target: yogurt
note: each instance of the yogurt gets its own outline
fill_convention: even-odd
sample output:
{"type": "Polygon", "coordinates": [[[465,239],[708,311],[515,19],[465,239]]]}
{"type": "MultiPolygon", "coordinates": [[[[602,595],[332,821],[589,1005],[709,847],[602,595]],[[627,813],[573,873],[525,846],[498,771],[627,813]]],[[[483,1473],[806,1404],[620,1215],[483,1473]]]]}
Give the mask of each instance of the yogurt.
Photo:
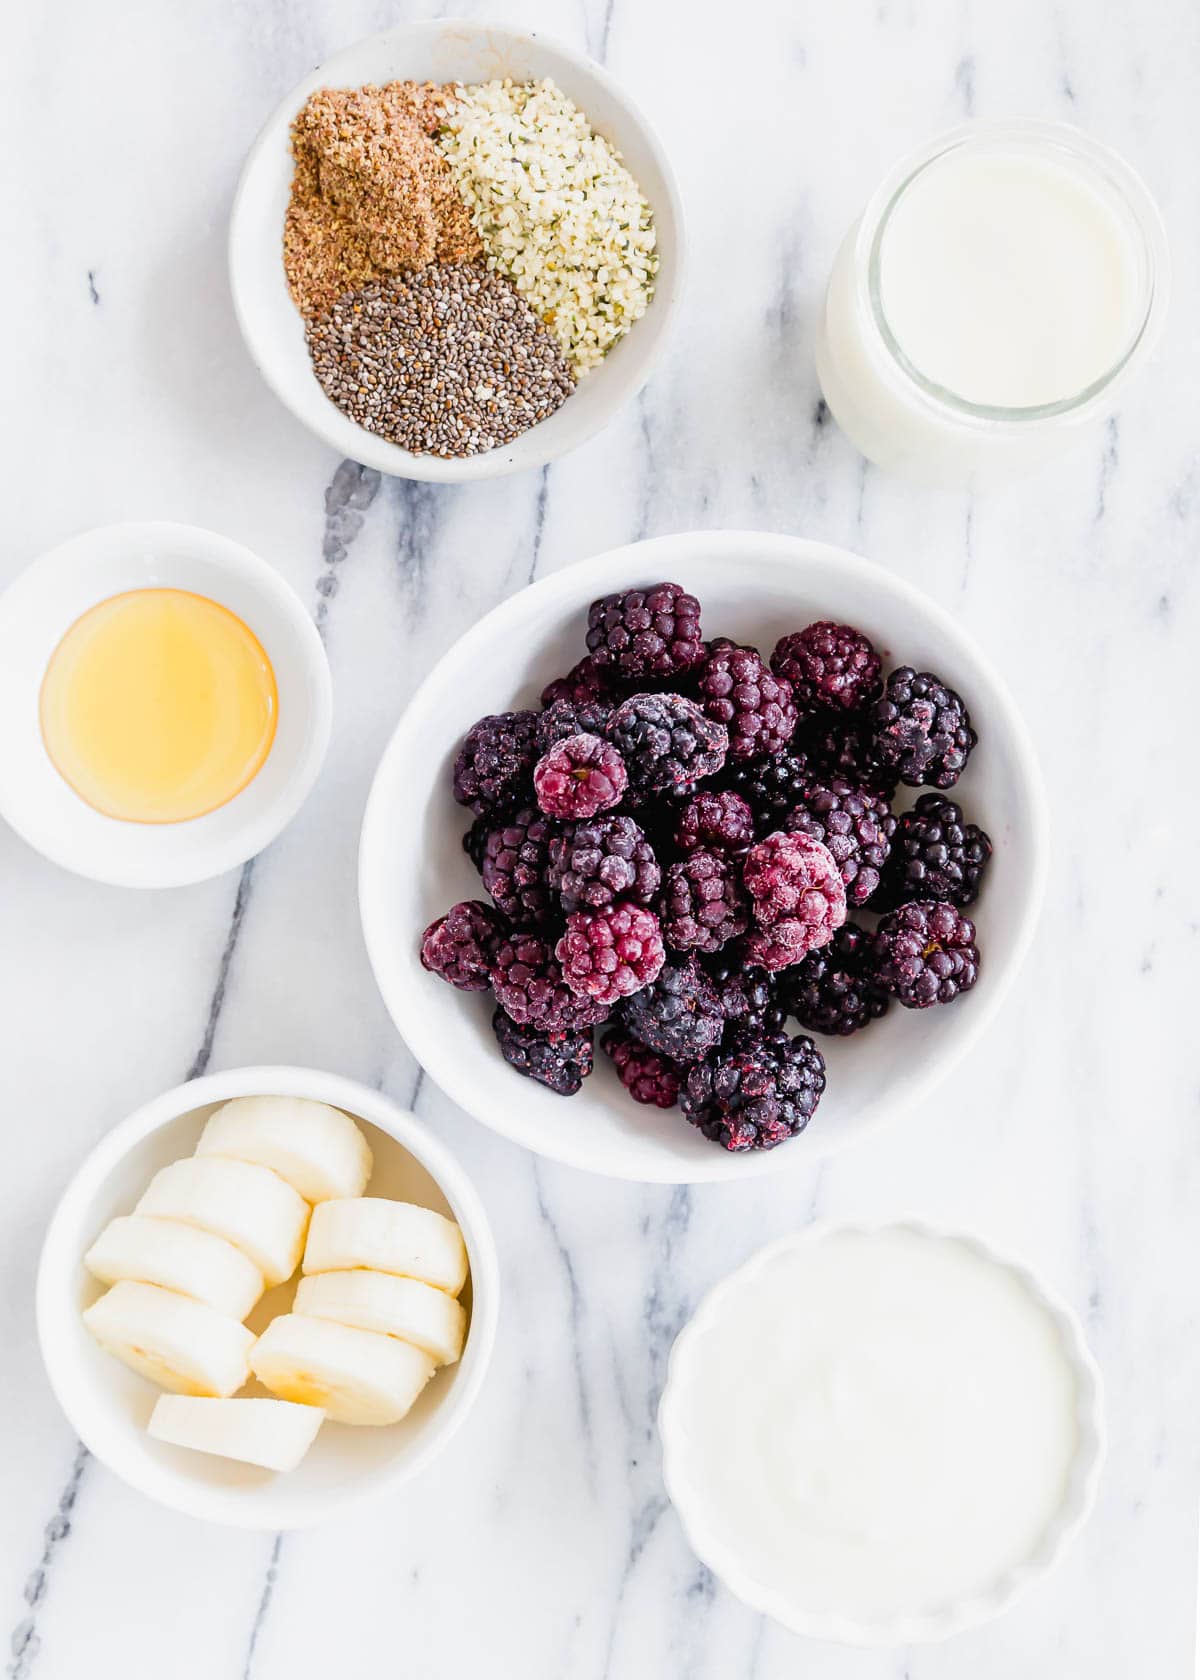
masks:
{"type": "Polygon", "coordinates": [[[758,1593],[803,1615],[832,1616],[867,1625],[940,1612],[987,1589],[1032,1556],[1064,1504],[1079,1443],[1077,1378],[1057,1322],[1017,1274],[962,1242],[895,1225],[878,1231],[833,1230],[775,1251],[737,1276],[680,1347],[672,1377],[669,1450],[678,1457],[671,1480],[685,1487],[699,1530],[716,1535],[758,1593]]]}

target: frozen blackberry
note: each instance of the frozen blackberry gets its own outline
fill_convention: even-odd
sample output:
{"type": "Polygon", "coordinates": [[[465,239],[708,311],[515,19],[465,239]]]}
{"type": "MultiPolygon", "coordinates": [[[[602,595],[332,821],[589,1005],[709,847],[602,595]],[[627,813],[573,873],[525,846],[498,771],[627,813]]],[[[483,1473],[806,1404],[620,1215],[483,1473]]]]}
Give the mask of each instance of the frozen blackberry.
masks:
{"type": "Polygon", "coordinates": [[[757,835],[762,835],[782,827],[786,818],[801,801],[812,774],[812,767],[805,752],[793,746],[777,756],[733,766],[725,778],[727,785],[748,803],[753,813],[757,835]]]}
{"type": "Polygon", "coordinates": [[[912,809],[901,814],[879,890],[872,901],[872,908],[889,909],[913,900],[950,902],[962,908],[975,902],[993,848],[989,836],[976,825],[966,822],[961,807],[938,793],[922,793],[912,809]]]}
{"type": "Polygon", "coordinates": [[[586,819],[619,803],[627,785],[627,773],[621,754],[603,737],[592,734],[571,735],[553,746],[538,760],[533,772],[534,789],[539,806],[550,815],[570,819],[586,819]]]}
{"type": "Polygon", "coordinates": [[[824,843],[839,867],[849,906],[863,906],[875,893],[890,852],[897,821],[886,800],[842,778],[833,778],[827,783],[812,782],[806,790],[802,804],[791,813],[785,825],[787,831],[805,834],[824,843]]]}
{"type": "Polygon", "coordinates": [[[732,790],[714,791],[703,789],[690,797],[680,810],[673,838],[679,851],[686,853],[702,848],[737,855],[748,849],[755,839],[754,819],[750,806],[742,796],[732,790]]]}
{"type": "Polygon", "coordinates": [[[602,1048],[612,1060],[620,1080],[636,1102],[666,1109],[675,1106],[683,1078],[683,1070],[667,1058],[631,1037],[619,1027],[610,1027],[602,1038],[602,1048]]]}
{"type": "Polygon", "coordinates": [[[675,693],[633,695],[612,712],[606,735],[623,757],[629,780],[627,799],[636,804],[658,794],[683,794],[697,782],[716,773],[724,764],[729,738],[724,726],[707,718],[697,704],[675,693]]]}
{"type": "Polygon", "coordinates": [[[816,1108],[825,1087],[825,1068],[823,1056],[809,1037],[784,1037],[739,1044],[730,1050],[722,1050],[689,1070],[680,1098],[680,1106],[687,1118],[710,1140],[733,1152],[774,1147],[803,1131],[816,1108]]]}
{"type": "Polygon", "coordinates": [[[496,947],[503,933],[503,922],[491,907],[479,901],[462,901],[424,930],[420,949],[420,960],[426,969],[463,991],[484,991],[490,984],[490,971],[496,947]]]}
{"type": "Polygon", "coordinates": [[[587,646],[596,666],[619,674],[622,678],[667,677],[699,664],[704,656],[699,602],[675,583],[661,583],[646,590],[632,589],[593,601],[588,614],[587,646]]]}
{"type": "Polygon", "coordinates": [[[693,956],[679,963],[666,963],[653,983],[624,1001],[620,1016],[627,1030],[641,1043],[678,1064],[690,1064],[706,1056],[720,1041],[724,1028],[724,1017],[715,988],[693,956]]]}
{"type": "Polygon", "coordinates": [[[725,726],[729,733],[729,758],[734,761],[773,756],[784,750],[796,727],[797,713],[788,681],[769,670],[756,651],[720,638],[714,645],[699,675],[699,698],[707,715],[725,726]]]}
{"type": "Polygon", "coordinates": [[[536,758],[536,714],[528,710],[487,716],[479,720],[468,733],[458,753],[453,770],[454,799],[478,813],[502,813],[527,800],[529,783],[536,758]]]}
{"type": "Polygon", "coordinates": [[[548,884],[559,896],[562,910],[568,914],[580,909],[600,909],[619,898],[649,906],[659,891],[661,873],[654,852],[637,822],[621,813],[607,813],[586,822],[568,824],[550,838],[548,884]]]}
{"type": "Polygon", "coordinates": [[[546,921],[554,911],[548,877],[550,840],[559,826],[537,808],[526,807],[490,827],[484,838],[478,864],[484,885],[502,914],[518,925],[530,925],[546,921]]]}
{"type": "Polygon", "coordinates": [[[717,852],[697,850],[668,867],[664,879],[660,910],[664,940],[674,949],[712,953],[745,932],[750,923],[749,903],[738,864],[717,852]]]}
{"type": "Polygon", "coordinates": [[[592,1027],[553,1033],[513,1021],[503,1008],[497,1007],[492,1017],[492,1026],[504,1060],[519,1073],[543,1085],[561,1096],[572,1096],[580,1090],[583,1081],[593,1070],[592,1027]]]}
{"type": "Polygon", "coordinates": [[[538,756],[542,756],[554,746],[572,736],[583,733],[602,735],[614,705],[611,699],[589,698],[564,698],[554,702],[538,716],[536,738],[538,756]]]}
{"type": "Polygon", "coordinates": [[[937,902],[909,902],[888,913],[880,921],[873,939],[872,953],[877,981],[905,1007],[918,1009],[949,1002],[977,982],[980,960],[973,923],[952,904],[937,902]]]}
{"type": "Polygon", "coordinates": [[[966,705],[958,694],[932,673],[916,671],[907,665],[890,673],[882,697],[871,710],[875,761],[911,786],[929,785],[943,790],[955,785],[977,740],[966,705]]]}
{"type": "Polygon", "coordinates": [[[540,698],[543,706],[548,709],[561,700],[580,702],[599,700],[610,694],[611,686],[607,672],[602,672],[590,656],[585,656],[565,675],[552,680],[543,690],[540,698]]]}
{"type": "Polygon", "coordinates": [[[566,1032],[597,1024],[607,1018],[609,1008],[593,998],[577,995],[565,982],[560,964],[546,939],[536,930],[518,929],[501,938],[495,950],[489,976],[497,1000],[517,1025],[531,1025],[547,1032],[566,1032]]]}
{"type": "Polygon", "coordinates": [[[573,991],[608,1006],[648,985],[663,967],[665,952],[658,918],[647,908],[625,901],[617,901],[597,910],[580,910],[568,916],[565,931],[555,949],[566,983],[573,991]]]}
{"type": "Polygon", "coordinates": [[[796,708],[802,717],[821,711],[854,712],[867,707],[881,692],[881,659],[869,639],[851,626],[821,620],[779,640],[770,659],[771,670],[791,683],[796,708]]]}
{"type": "Polygon", "coordinates": [[[798,965],[786,969],[779,980],[779,999],[805,1028],[829,1035],[848,1036],[885,1014],[889,996],[875,977],[871,933],[851,921],[838,928],[828,944],[807,954],[798,965]]]}
{"type": "Polygon", "coordinates": [[[730,1045],[739,1039],[754,1040],[777,1036],[784,1031],[787,1012],[780,1000],[775,976],[765,968],[749,963],[743,943],[725,946],[720,952],[704,961],[704,967],[714,986],[725,1018],[725,1042],[730,1045]]]}

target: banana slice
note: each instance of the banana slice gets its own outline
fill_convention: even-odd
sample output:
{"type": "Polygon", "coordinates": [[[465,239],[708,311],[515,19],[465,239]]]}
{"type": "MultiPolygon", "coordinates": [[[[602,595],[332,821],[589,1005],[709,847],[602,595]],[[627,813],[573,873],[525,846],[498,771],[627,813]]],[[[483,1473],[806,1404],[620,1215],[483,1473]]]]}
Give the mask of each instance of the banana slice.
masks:
{"type": "Polygon", "coordinates": [[[291,1097],[249,1096],[229,1101],[210,1116],[195,1150],[196,1155],[229,1157],[263,1166],[276,1172],[310,1203],[362,1195],[373,1166],[371,1151],[359,1127],[347,1114],[324,1103],[291,1097]]]}
{"type": "Polygon", "coordinates": [[[135,1371],[173,1392],[191,1395],[228,1397],[248,1380],[248,1355],[255,1342],[254,1334],[237,1320],[187,1296],[147,1283],[122,1279],[83,1313],[83,1321],[100,1345],[135,1371]]]}
{"type": "Polygon", "coordinates": [[[287,1182],[266,1167],[218,1157],[184,1158],[160,1169],[135,1207],[135,1213],[180,1220],[227,1239],[249,1257],[271,1287],[291,1277],[302,1252],[309,1214],[308,1204],[287,1182]]]}
{"type": "Polygon", "coordinates": [[[314,1210],[303,1262],[305,1274],[365,1269],[414,1278],[457,1296],[467,1277],[467,1253],[458,1224],[427,1208],[380,1198],[361,1197],[322,1203],[314,1210]]]}
{"type": "Polygon", "coordinates": [[[194,1226],[170,1219],[133,1215],[112,1219],[83,1258],[86,1268],[103,1283],[114,1284],[125,1279],[155,1284],[198,1300],[237,1320],[245,1319],[263,1292],[265,1279],[248,1256],[223,1238],[194,1226]]]}
{"type": "Polygon", "coordinates": [[[312,1317],[286,1313],[272,1320],[250,1353],[250,1369],[269,1390],[283,1398],[323,1408],[330,1420],[351,1424],[376,1425],[395,1423],[405,1416],[435,1370],[430,1356],[398,1339],[312,1317]]]}
{"type": "Polygon", "coordinates": [[[316,1437],[324,1415],[320,1408],[273,1399],[251,1398],[220,1399],[164,1394],[157,1401],[148,1426],[149,1435],[164,1442],[282,1472],[293,1470],[300,1463],[316,1437]]]}
{"type": "Polygon", "coordinates": [[[297,1313],[400,1338],[425,1352],[439,1365],[455,1362],[461,1354],[465,1330],[465,1312],[459,1302],[446,1292],[414,1279],[371,1271],[360,1270],[322,1273],[301,1278],[297,1288],[293,1310],[297,1313]]]}

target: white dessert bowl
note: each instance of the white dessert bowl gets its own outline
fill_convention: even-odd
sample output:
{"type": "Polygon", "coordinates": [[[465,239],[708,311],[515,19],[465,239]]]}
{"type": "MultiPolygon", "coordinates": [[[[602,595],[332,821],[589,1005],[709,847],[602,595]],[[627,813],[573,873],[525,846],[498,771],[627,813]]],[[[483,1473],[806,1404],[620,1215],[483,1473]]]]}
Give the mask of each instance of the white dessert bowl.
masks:
{"type": "Polygon", "coordinates": [[[441,483],[471,482],[538,468],[586,442],[638,394],[660,358],[682,295],[685,261],[683,209],[674,173],[663,147],[640,109],[615,79],[591,58],[540,33],[462,19],[403,24],[356,42],[319,67],[287,95],[267,121],[246,160],[232,210],[229,240],[229,271],[236,316],[250,355],[270,388],[299,421],[336,452],[389,475],[441,483]],[[283,228],[293,169],[289,135],[292,121],[311,94],[321,87],[353,87],[409,79],[470,84],[505,77],[518,81],[552,79],[581,109],[595,130],[615,146],[651,207],[656,227],[659,264],[654,295],[645,313],[554,414],[507,445],[459,460],[412,453],[360,427],[330,401],[313,375],[303,322],[288,290],[283,267],[283,228]]]}
{"type": "MultiPolygon", "coordinates": [[[[420,1122],[381,1093],[335,1074],[303,1067],[238,1068],[191,1081],[153,1099],[110,1131],[83,1162],[61,1198],[45,1235],[37,1279],[37,1328],[51,1389],[83,1442],[113,1473],[153,1500],[196,1518],[242,1528],[276,1530],[309,1526],[395,1492],[446,1447],[479,1396],[493,1348],[498,1314],[499,1272],[493,1237],[484,1207],[460,1162],[420,1122]],[[83,1255],[110,1219],[130,1211],[157,1169],[192,1152],[209,1114],[228,1099],[248,1095],[281,1095],[312,1099],[342,1109],[361,1125],[375,1158],[368,1194],[417,1202],[458,1221],[466,1244],[471,1272],[461,1298],[468,1313],[468,1330],[461,1360],[438,1370],[406,1418],[386,1427],[355,1427],[325,1422],[300,1467],[283,1475],[151,1439],[146,1428],[161,1390],[100,1349],[80,1316],[104,1288],[83,1266],[83,1255]]],[[[272,1316],[289,1309],[296,1278],[266,1293],[246,1322],[258,1333],[272,1316]]],[[[252,1383],[249,1393],[265,1397],[267,1391],[252,1383]]]]}
{"type": "Polygon", "coordinates": [[[383,755],[365,811],[359,866],[360,907],[369,955],[387,1007],[413,1052],[443,1090],[476,1119],[523,1146],[569,1165],[619,1178],[666,1183],[728,1180],[813,1165],[923,1100],[983,1033],[1019,969],[1035,927],[1048,863],[1047,817],[1040,775],[1023,720],[1002,678],[954,618],[904,579],[846,551],[809,540],[763,533],[714,531],[670,536],[600,554],[526,588],[489,613],[449,650],[413,698],[383,755]],[[479,716],[537,704],[542,686],[582,657],[588,604],[600,595],[669,578],[699,597],[705,635],[729,635],[769,653],[778,637],[821,617],[850,622],[872,637],[889,665],[908,662],[935,671],[964,695],[981,738],[953,795],[991,836],[996,847],[979,901],[971,907],[983,958],[975,989],[945,1007],[914,1011],[898,1008],[851,1039],[817,1038],[828,1065],[828,1086],[805,1133],[773,1150],[731,1154],[703,1137],[680,1113],[639,1105],[625,1092],[603,1053],[579,1094],[565,1100],[505,1066],[491,1030],[492,997],[455,990],[421,968],[421,931],[458,900],[487,897],[460,841],[472,817],[451,798],[451,768],[462,738],[479,716]]]}
{"type": "Polygon", "coordinates": [[[739,1600],[799,1635],[852,1646],[897,1647],[939,1642],[995,1618],[1056,1567],[1093,1509],[1106,1451],[1102,1380],[1074,1310],[1025,1265],[976,1236],[915,1219],[877,1221],[816,1222],[759,1250],[709,1291],[673,1344],[658,1413],[664,1485],[693,1551],[739,1600]],[[787,1598],[755,1577],[714,1519],[695,1453],[687,1451],[684,1423],[689,1391],[699,1375],[696,1349],[733,1301],[772,1262],[798,1247],[848,1233],[868,1236],[898,1231],[964,1247],[986,1262],[1010,1274],[1051,1322],[1075,1388],[1075,1447],[1058,1510],[1025,1560],[997,1575],[986,1589],[932,1608],[872,1621],[803,1608],[803,1586],[787,1598]]]}
{"type": "Polygon", "coordinates": [[[175,887],[202,881],[237,866],[269,844],[295,815],[316,781],[327,749],[332,719],[331,679],[321,637],[298,595],[270,564],[236,541],[208,530],[169,522],[139,522],[96,528],[69,540],[31,562],[0,597],[0,772],[0,814],[23,839],[50,860],[81,876],[112,885],[145,888],[175,887]],[[235,797],[200,817],[170,824],[121,821],[92,808],[63,778],[47,751],[39,716],[40,687],[53,652],[71,625],[95,605],[121,592],[167,587],[206,596],[233,612],[254,633],[272,665],[278,693],[278,719],[274,738],[262,767],[235,797]]]}

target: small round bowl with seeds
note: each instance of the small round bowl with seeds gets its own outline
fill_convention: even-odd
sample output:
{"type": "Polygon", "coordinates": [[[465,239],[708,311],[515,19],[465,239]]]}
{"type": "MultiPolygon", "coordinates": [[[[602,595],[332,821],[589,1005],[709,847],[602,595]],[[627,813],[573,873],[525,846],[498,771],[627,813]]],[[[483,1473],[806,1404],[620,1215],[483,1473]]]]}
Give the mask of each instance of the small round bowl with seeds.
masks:
{"type": "Polygon", "coordinates": [[[684,262],[682,211],[673,173],[660,144],[633,102],[598,64],[542,36],[463,20],[399,26],[350,46],[304,80],[273,113],[247,158],[233,208],[228,257],[236,315],[250,353],[270,387],[299,420],[338,452],[392,476],[462,483],[539,467],[585,442],[641,390],[664,346],[681,291],[684,262]]]}

